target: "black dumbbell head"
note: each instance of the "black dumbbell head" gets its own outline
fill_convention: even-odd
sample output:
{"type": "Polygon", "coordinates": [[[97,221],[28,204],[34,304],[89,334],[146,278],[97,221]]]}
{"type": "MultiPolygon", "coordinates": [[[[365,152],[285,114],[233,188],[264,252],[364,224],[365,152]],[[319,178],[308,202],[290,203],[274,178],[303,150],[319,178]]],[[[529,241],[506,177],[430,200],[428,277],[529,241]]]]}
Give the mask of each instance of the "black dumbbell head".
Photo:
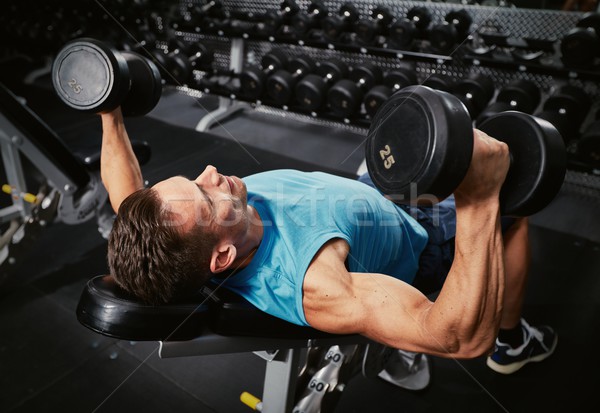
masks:
{"type": "Polygon", "coordinates": [[[454,92],[465,104],[469,109],[469,111],[474,118],[484,109],[493,96],[495,91],[494,82],[491,77],[480,73],[475,73],[456,84],[454,92]]]}
{"type": "Polygon", "coordinates": [[[598,49],[600,46],[600,38],[596,32],[592,30],[580,27],[577,27],[570,30],[562,39],[560,45],[561,55],[561,59],[566,67],[585,68],[592,66],[599,53],[598,49]]]}
{"type": "Polygon", "coordinates": [[[419,30],[424,30],[428,27],[432,20],[431,12],[425,7],[417,6],[419,7],[414,7],[410,9],[407,13],[407,17],[415,26],[419,30]]]}
{"type": "Polygon", "coordinates": [[[334,114],[345,117],[350,117],[359,112],[363,97],[363,92],[352,80],[344,79],[335,83],[327,92],[327,103],[334,114]]]}
{"type": "Polygon", "coordinates": [[[346,2],[340,7],[339,14],[341,16],[346,20],[351,23],[356,22],[359,18],[359,13],[356,7],[353,3],[349,2],[346,2]]]}
{"type": "Polygon", "coordinates": [[[348,73],[348,67],[346,63],[339,59],[332,58],[334,59],[328,59],[320,62],[319,66],[315,69],[315,73],[321,77],[326,78],[329,83],[334,82],[346,77],[348,73]]]}
{"type": "Polygon", "coordinates": [[[495,115],[477,127],[496,139],[504,142],[508,145],[511,156],[511,165],[501,190],[500,197],[500,207],[503,215],[524,217],[531,215],[539,211],[549,204],[559,191],[563,183],[566,172],[566,151],[562,138],[556,128],[550,123],[538,118],[517,111],[509,111],[495,115]]]}
{"type": "Polygon", "coordinates": [[[54,88],[61,100],[69,106],[80,111],[95,113],[106,112],[114,109],[120,105],[129,90],[130,80],[129,68],[125,59],[119,52],[106,44],[97,40],[89,38],[82,38],[68,43],[59,51],[53,63],[52,70],[52,79],[54,88]]]}
{"type": "Polygon", "coordinates": [[[530,114],[536,109],[540,102],[541,98],[541,94],[540,90],[534,82],[523,79],[519,79],[509,83],[500,89],[496,100],[502,102],[508,103],[515,110],[530,114]]]}
{"type": "Polygon", "coordinates": [[[272,49],[270,52],[265,54],[261,59],[261,63],[263,70],[272,70],[281,69],[285,67],[288,61],[287,54],[283,50],[279,49],[272,49]]]}
{"type": "Polygon", "coordinates": [[[365,94],[364,101],[364,105],[366,113],[371,117],[374,117],[378,110],[391,95],[393,94],[394,90],[389,87],[385,85],[377,85],[372,88],[365,94]]]}
{"type": "Polygon", "coordinates": [[[459,36],[463,37],[467,35],[469,31],[470,27],[472,23],[472,18],[468,11],[464,9],[460,9],[448,13],[445,18],[446,22],[447,22],[455,27],[459,35],[459,36]]]}
{"type": "Polygon", "coordinates": [[[288,71],[292,73],[297,74],[301,76],[313,72],[316,68],[316,63],[314,59],[307,55],[299,55],[289,61],[287,67],[288,71]]]}
{"type": "Polygon", "coordinates": [[[589,28],[594,30],[599,37],[600,35],[600,13],[596,12],[589,12],[584,14],[577,24],[577,27],[585,28],[589,28]]]}
{"type": "Polygon", "coordinates": [[[404,49],[407,48],[411,45],[418,34],[418,30],[414,23],[407,19],[399,19],[392,24],[389,30],[389,39],[397,46],[404,49]]]}
{"type": "Polygon", "coordinates": [[[364,91],[368,90],[377,84],[381,83],[383,75],[382,71],[380,67],[374,64],[370,63],[364,63],[354,67],[350,73],[349,79],[360,85],[361,89],[364,91]]]}
{"type": "Polygon", "coordinates": [[[578,128],[569,119],[565,114],[562,114],[557,111],[546,110],[535,114],[536,117],[547,121],[553,125],[557,129],[561,136],[565,144],[575,139],[578,135],[578,128]]]}
{"type": "Polygon", "coordinates": [[[162,92],[162,86],[161,77],[158,68],[149,60],[137,53],[133,52],[120,52],[127,62],[130,74],[132,80],[130,89],[121,105],[123,115],[131,117],[136,116],[143,116],[152,110],[159,102],[162,92]]]}
{"type": "Polygon", "coordinates": [[[326,89],[326,83],[321,75],[313,74],[309,74],[297,83],[295,90],[295,99],[299,106],[306,110],[315,111],[322,107],[324,103],[324,92],[326,89]]]}
{"type": "Polygon", "coordinates": [[[433,50],[439,53],[448,53],[452,52],[459,38],[459,34],[455,26],[447,23],[443,24],[437,24],[432,27],[429,32],[429,40],[433,50]]]}
{"type": "Polygon", "coordinates": [[[451,77],[447,75],[441,74],[432,74],[423,81],[423,85],[429,87],[433,89],[451,93],[453,92],[456,86],[455,80],[451,77]]]}
{"type": "Polygon", "coordinates": [[[184,85],[189,83],[192,78],[193,68],[191,63],[187,56],[184,55],[181,51],[177,50],[177,51],[170,53],[166,55],[166,73],[165,77],[167,81],[176,85],[184,85]]]}
{"type": "Polygon", "coordinates": [[[384,75],[383,84],[388,87],[395,91],[411,85],[417,84],[417,77],[414,69],[404,68],[398,68],[388,71],[385,76],[384,75]]]}
{"type": "Polygon", "coordinates": [[[560,87],[558,91],[552,94],[544,103],[543,110],[556,111],[564,114],[569,118],[571,122],[577,125],[577,129],[581,125],[591,106],[591,99],[587,93],[582,88],[569,84],[567,84],[560,87]]]}
{"type": "Polygon", "coordinates": [[[383,193],[390,196],[394,202],[408,204],[412,203],[427,204],[439,202],[451,194],[464,178],[469,167],[473,148],[473,132],[471,119],[463,105],[454,95],[419,85],[405,88],[395,93],[380,107],[370,125],[366,147],[366,160],[369,173],[375,184],[383,193]]]}

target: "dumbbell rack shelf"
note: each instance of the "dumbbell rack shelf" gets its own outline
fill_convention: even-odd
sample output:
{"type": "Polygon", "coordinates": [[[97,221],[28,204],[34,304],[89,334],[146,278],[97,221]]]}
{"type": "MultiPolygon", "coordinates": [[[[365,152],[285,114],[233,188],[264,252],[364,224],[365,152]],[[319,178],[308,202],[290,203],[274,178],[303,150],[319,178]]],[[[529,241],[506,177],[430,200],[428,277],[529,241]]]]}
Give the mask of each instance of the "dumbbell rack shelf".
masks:
{"type": "Polygon", "coordinates": [[[506,54],[493,53],[489,55],[478,55],[474,53],[466,53],[463,57],[464,61],[475,66],[484,66],[523,73],[527,72],[546,75],[555,76],[559,78],[596,81],[600,80],[600,70],[595,70],[572,68],[568,68],[554,61],[546,64],[535,61],[519,60],[506,54]]]}
{"type": "MultiPolygon", "coordinates": [[[[377,47],[369,45],[352,44],[348,44],[336,42],[326,42],[304,38],[298,39],[279,36],[260,36],[253,34],[240,34],[232,35],[223,31],[216,33],[205,33],[198,31],[193,34],[220,37],[224,39],[238,38],[243,40],[262,41],[274,44],[285,44],[303,46],[326,50],[339,51],[360,54],[367,56],[378,56],[402,60],[419,61],[441,64],[448,63],[453,60],[453,56],[398,49],[391,47],[377,47]]],[[[190,34],[187,32],[179,31],[175,31],[176,36],[184,36],[190,34]]]]}

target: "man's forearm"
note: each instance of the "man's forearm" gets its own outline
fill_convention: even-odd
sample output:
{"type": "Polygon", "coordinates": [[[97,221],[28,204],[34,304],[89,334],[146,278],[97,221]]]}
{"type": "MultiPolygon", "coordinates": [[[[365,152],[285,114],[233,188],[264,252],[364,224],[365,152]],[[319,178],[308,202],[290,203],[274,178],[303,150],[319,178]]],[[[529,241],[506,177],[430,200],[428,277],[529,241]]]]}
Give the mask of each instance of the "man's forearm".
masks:
{"type": "Polygon", "coordinates": [[[445,346],[447,352],[463,355],[467,357],[476,356],[490,348],[493,344],[499,326],[504,286],[504,263],[503,242],[499,219],[499,209],[496,202],[477,205],[461,206],[460,199],[457,203],[457,226],[454,261],[442,290],[427,315],[424,325],[429,325],[432,331],[444,331],[446,336],[438,338],[440,345],[445,346]]]}
{"type": "Polygon", "coordinates": [[[122,201],[129,195],[139,189],[143,188],[143,180],[140,167],[127,134],[120,109],[118,109],[110,113],[101,115],[103,132],[102,142],[101,163],[101,174],[102,180],[109,195],[111,204],[114,210],[117,211],[122,201]]]}

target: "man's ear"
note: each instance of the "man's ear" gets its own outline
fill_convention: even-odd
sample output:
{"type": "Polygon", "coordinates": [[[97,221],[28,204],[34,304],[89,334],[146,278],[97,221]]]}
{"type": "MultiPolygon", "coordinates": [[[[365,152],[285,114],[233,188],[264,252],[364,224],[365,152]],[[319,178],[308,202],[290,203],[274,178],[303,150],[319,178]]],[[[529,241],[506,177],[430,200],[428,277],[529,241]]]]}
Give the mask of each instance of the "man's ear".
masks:
{"type": "Polygon", "coordinates": [[[228,269],[232,264],[235,260],[237,256],[237,251],[236,247],[232,244],[228,243],[224,243],[216,246],[213,250],[210,263],[210,269],[212,273],[216,274],[224,271],[228,269]]]}

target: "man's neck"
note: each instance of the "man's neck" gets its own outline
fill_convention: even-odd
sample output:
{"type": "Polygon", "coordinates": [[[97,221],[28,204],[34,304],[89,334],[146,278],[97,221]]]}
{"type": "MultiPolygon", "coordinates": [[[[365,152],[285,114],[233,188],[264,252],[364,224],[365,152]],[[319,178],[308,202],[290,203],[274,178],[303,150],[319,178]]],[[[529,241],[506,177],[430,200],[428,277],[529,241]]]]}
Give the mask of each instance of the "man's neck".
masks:
{"type": "Polygon", "coordinates": [[[254,255],[258,249],[262,240],[264,232],[263,222],[255,208],[248,205],[250,217],[248,230],[243,242],[237,247],[238,256],[231,268],[242,268],[248,265],[251,261],[254,255]]]}

